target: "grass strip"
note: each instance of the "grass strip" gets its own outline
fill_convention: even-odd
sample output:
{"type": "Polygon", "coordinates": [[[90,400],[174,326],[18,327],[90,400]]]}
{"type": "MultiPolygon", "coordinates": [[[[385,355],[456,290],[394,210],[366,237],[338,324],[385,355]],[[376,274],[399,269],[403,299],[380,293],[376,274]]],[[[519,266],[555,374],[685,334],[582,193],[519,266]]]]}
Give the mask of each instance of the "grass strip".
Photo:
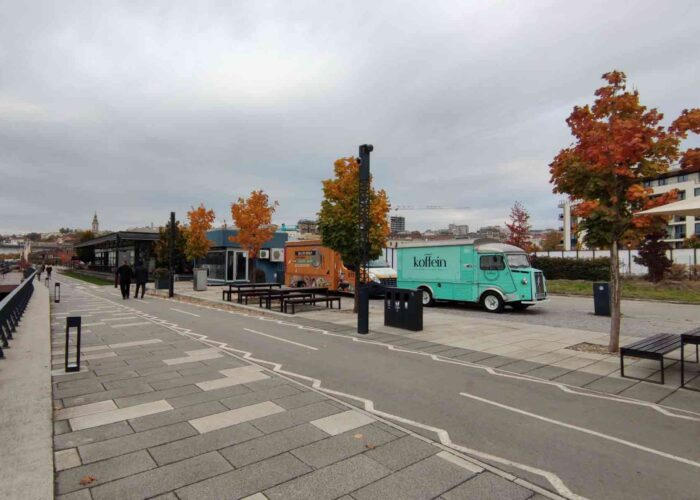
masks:
{"type": "Polygon", "coordinates": [[[85,275],[81,273],[73,271],[62,271],[61,274],[76,279],[87,282],[92,284],[104,286],[114,284],[114,280],[109,280],[99,277],[89,275],[85,275]]]}

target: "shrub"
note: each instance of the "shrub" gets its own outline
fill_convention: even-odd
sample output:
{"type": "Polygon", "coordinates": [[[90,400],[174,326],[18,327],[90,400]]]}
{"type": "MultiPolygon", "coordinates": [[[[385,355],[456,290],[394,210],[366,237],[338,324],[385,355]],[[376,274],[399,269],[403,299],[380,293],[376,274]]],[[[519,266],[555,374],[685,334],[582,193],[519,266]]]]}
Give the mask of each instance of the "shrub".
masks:
{"type": "Polygon", "coordinates": [[[153,273],[154,278],[164,278],[169,276],[169,270],[166,268],[156,268],[153,273]]]}
{"type": "Polygon", "coordinates": [[[592,259],[578,259],[555,257],[531,256],[531,263],[532,267],[542,270],[546,279],[567,279],[574,280],[605,281],[610,279],[610,259],[607,257],[592,259]]]}
{"type": "Polygon", "coordinates": [[[666,274],[666,278],[670,280],[678,281],[688,279],[688,266],[684,264],[673,263],[670,267],[666,274]]]}
{"type": "Polygon", "coordinates": [[[700,265],[690,265],[689,268],[690,279],[693,280],[700,280],[700,265]]]}

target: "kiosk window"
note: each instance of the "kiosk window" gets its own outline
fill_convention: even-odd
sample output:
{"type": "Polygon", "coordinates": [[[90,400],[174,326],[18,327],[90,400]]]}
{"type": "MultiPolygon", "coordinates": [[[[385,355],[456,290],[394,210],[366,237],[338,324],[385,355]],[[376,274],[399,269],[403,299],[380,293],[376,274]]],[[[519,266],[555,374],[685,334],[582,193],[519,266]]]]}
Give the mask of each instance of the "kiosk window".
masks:
{"type": "Polygon", "coordinates": [[[480,257],[480,270],[504,270],[505,268],[504,258],[503,255],[484,255],[480,257]]]}

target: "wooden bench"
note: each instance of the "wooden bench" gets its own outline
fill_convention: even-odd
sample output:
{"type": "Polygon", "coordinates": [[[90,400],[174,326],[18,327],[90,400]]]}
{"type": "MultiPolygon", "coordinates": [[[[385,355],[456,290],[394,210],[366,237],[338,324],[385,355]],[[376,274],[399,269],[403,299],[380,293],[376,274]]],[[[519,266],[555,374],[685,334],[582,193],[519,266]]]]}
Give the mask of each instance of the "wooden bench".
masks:
{"type": "Polygon", "coordinates": [[[288,311],[288,305],[292,306],[292,314],[295,314],[295,305],[301,305],[321,303],[325,302],[327,307],[333,308],[333,302],[338,302],[338,309],[341,309],[341,300],[340,296],[324,296],[320,297],[296,297],[287,299],[283,299],[281,306],[286,314],[288,311]]]}
{"type": "Polygon", "coordinates": [[[700,327],[681,334],[681,383],[680,387],[682,387],[691,390],[698,391],[700,390],[686,386],[685,381],[685,365],[684,348],[686,344],[695,345],[696,349],[696,363],[700,362],[700,355],[699,351],[700,341],[700,327]]]}
{"type": "Polygon", "coordinates": [[[664,355],[681,348],[681,336],[677,334],[661,333],[644,339],[620,348],[620,371],[622,377],[662,384],[665,382],[664,375],[664,355]],[[660,382],[643,378],[624,375],[624,355],[654,360],[658,360],[660,363],[661,378],[660,382]]]}

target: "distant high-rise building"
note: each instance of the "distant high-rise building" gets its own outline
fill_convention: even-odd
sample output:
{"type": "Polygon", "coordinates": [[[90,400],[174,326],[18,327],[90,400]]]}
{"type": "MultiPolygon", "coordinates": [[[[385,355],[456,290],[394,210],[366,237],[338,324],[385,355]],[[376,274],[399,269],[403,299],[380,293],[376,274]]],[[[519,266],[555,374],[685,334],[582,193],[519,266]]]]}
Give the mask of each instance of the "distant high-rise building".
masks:
{"type": "Polygon", "coordinates": [[[390,216],[390,227],[391,233],[395,234],[398,233],[405,232],[405,217],[401,216],[390,216]]]}
{"type": "Polygon", "coordinates": [[[459,237],[468,235],[469,231],[469,226],[465,224],[460,225],[458,224],[449,224],[448,229],[453,236],[459,236],[459,237]]]}
{"type": "Polygon", "coordinates": [[[97,236],[99,233],[99,224],[96,212],[95,211],[94,216],[92,222],[92,231],[95,236],[97,236]]]}

